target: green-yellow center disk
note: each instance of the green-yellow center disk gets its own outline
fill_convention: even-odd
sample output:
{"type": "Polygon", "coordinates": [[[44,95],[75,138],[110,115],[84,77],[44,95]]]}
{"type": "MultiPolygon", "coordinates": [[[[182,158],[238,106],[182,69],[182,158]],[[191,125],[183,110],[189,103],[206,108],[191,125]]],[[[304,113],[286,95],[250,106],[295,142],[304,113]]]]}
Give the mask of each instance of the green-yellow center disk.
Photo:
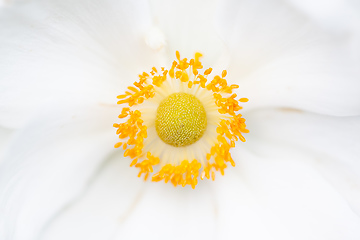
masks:
{"type": "Polygon", "coordinates": [[[206,113],[203,105],[194,95],[185,93],[175,93],[170,95],[161,102],[157,110],[155,125],[158,136],[166,143],[176,147],[180,147],[190,145],[194,143],[200,139],[206,130],[207,122],[206,113]]]}

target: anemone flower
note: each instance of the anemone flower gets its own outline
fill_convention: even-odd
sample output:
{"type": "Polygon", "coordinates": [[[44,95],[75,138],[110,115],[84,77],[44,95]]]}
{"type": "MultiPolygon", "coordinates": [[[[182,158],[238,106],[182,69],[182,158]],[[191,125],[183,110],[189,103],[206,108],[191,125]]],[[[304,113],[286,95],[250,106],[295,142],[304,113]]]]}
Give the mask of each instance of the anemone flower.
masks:
{"type": "Polygon", "coordinates": [[[0,122],[1,126],[0,205],[0,240],[111,239],[321,239],[360,239],[360,136],[360,87],[358,63],[351,57],[346,36],[328,31],[288,2],[279,0],[175,1],[48,0],[8,1],[0,6],[0,122]]]}

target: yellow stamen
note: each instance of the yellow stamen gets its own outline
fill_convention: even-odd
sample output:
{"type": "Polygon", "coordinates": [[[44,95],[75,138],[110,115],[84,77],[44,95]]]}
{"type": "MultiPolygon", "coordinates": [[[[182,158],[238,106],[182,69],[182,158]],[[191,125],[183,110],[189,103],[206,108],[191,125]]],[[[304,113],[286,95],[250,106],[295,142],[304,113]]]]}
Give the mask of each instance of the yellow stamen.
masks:
{"type": "Polygon", "coordinates": [[[118,117],[124,121],[113,125],[116,129],[120,140],[114,147],[124,149],[124,156],[132,159],[130,165],[139,168],[139,177],[143,175],[145,180],[151,176],[151,180],[155,182],[161,181],[170,182],[175,186],[180,186],[190,185],[193,189],[197,184],[198,178],[215,180],[215,171],[219,171],[223,176],[228,165],[235,166],[235,163],[230,154],[230,149],[235,147],[235,142],[239,140],[245,143],[245,139],[242,134],[250,132],[246,128],[245,120],[239,112],[242,108],[239,103],[248,102],[247,98],[236,99],[237,95],[233,91],[239,85],[228,85],[226,80],[227,70],[222,71],[221,76],[217,75],[209,82],[207,78],[212,73],[212,68],[208,68],[202,74],[198,71],[203,68],[200,58],[202,54],[196,53],[194,59],[180,58],[180,53],[176,50],[176,58],[169,71],[164,68],[158,69],[153,67],[150,73],[143,73],[139,75],[139,80],[123,94],[118,96],[118,104],[125,105],[118,117]],[[147,109],[155,104],[157,106],[153,112],[147,109]]]}

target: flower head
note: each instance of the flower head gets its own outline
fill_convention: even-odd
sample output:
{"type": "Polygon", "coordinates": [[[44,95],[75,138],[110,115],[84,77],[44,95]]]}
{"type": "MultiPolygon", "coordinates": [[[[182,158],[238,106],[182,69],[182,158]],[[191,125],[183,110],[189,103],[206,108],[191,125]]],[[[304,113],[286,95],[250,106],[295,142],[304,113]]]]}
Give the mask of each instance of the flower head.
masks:
{"type": "Polygon", "coordinates": [[[236,99],[237,95],[233,91],[239,85],[228,85],[225,78],[227,74],[226,69],[219,75],[214,76],[212,80],[208,82],[208,77],[213,68],[207,68],[202,74],[198,71],[203,68],[199,58],[203,55],[197,52],[193,60],[181,59],[178,50],[176,54],[177,61],[174,61],[169,71],[164,68],[160,71],[153,67],[151,72],[139,75],[139,81],[130,86],[124,94],[118,96],[118,104],[125,105],[119,116],[120,119],[128,118],[125,122],[114,125],[121,140],[114,146],[118,149],[121,145],[125,151],[124,156],[132,159],[130,166],[134,166],[140,169],[139,177],[144,173],[144,180],[148,179],[150,173],[154,172],[154,167],[160,168],[152,177],[152,181],[160,181],[171,182],[174,186],[181,185],[191,185],[194,189],[198,178],[215,178],[215,171],[220,171],[224,176],[224,169],[230,164],[235,167],[235,163],[230,154],[230,149],[234,147],[237,140],[246,141],[241,133],[248,133],[244,119],[238,111],[242,109],[239,102],[247,102],[247,98],[236,99]]]}

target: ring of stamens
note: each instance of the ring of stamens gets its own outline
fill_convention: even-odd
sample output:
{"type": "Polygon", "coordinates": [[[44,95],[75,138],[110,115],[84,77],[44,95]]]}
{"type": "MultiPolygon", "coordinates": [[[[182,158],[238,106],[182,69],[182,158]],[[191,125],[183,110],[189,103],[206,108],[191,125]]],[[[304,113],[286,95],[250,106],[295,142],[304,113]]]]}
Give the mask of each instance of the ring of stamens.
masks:
{"type": "Polygon", "coordinates": [[[169,71],[161,67],[161,72],[154,67],[151,72],[139,75],[139,80],[129,87],[125,94],[118,96],[118,104],[127,105],[123,107],[119,118],[123,119],[122,123],[115,123],[116,132],[119,136],[120,141],[115,144],[116,148],[122,147],[125,151],[123,156],[132,158],[130,166],[134,166],[140,169],[139,177],[144,174],[145,181],[152,173],[152,181],[160,181],[171,182],[174,186],[183,185],[191,185],[194,189],[199,179],[209,178],[215,180],[215,171],[219,171],[223,176],[228,164],[235,166],[230,151],[238,140],[246,142],[242,134],[250,132],[246,129],[245,120],[239,112],[242,108],[239,103],[248,101],[247,98],[236,99],[237,95],[232,92],[238,85],[228,85],[225,79],[227,73],[224,69],[221,75],[217,75],[208,83],[208,77],[212,71],[211,67],[202,74],[198,73],[203,67],[199,59],[202,55],[198,53],[189,61],[185,58],[181,60],[179,52],[176,52],[177,61],[174,61],[169,71]],[[192,108],[191,112],[196,114],[183,118],[177,122],[173,122],[179,118],[177,114],[186,112],[187,108],[192,108]],[[174,113],[173,109],[181,94],[184,102],[174,113]]]}

